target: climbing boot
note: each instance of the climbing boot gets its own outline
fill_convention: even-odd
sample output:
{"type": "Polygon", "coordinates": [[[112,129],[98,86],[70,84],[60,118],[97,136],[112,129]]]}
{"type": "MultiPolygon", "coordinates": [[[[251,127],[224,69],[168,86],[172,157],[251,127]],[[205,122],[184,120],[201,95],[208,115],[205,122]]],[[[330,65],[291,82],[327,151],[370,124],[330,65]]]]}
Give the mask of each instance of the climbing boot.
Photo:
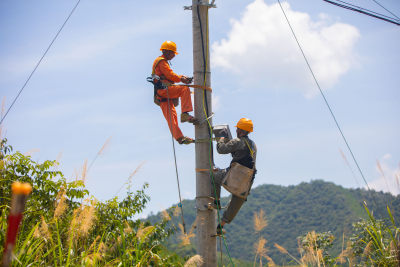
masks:
{"type": "Polygon", "coordinates": [[[226,234],[226,232],[223,228],[223,225],[222,227],[219,223],[216,230],[216,235],[220,236],[226,234]]]}
{"type": "Polygon", "coordinates": [[[193,139],[189,137],[181,136],[183,137],[178,138],[177,141],[180,144],[190,144],[195,142],[194,139],[193,139]]]}
{"type": "Polygon", "coordinates": [[[183,113],[181,113],[181,123],[187,122],[191,123],[195,125],[199,123],[199,120],[196,118],[190,115],[189,113],[185,112],[183,113]]]}

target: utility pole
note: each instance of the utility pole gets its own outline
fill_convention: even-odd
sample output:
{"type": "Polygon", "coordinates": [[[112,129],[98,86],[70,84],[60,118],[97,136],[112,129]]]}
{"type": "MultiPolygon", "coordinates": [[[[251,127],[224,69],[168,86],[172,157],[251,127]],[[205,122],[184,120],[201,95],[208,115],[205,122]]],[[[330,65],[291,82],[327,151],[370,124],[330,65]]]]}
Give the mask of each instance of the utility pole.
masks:
{"type": "MultiPolygon", "coordinates": [[[[216,237],[214,236],[216,232],[216,211],[207,209],[208,203],[212,202],[213,188],[209,169],[213,167],[212,152],[212,145],[210,148],[210,142],[205,141],[195,143],[196,161],[196,197],[197,219],[197,252],[203,259],[203,267],[217,267],[217,254],[216,237]]],[[[210,57],[209,50],[208,21],[208,11],[210,7],[215,7],[213,0],[210,5],[209,0],[192,0],[192,7],[193,45],[194,85],[203,85],[207,87],[211,87],[210,57]]],[[[212,114],[211,96],[211,92],[206,90],[195,89],[194,100],[194,113],[196,118],[203,122],[199,125],[195,125],[195,140],[208,140],[212,138],[206,118],[212,114]],[[206,116],[205,111],[208,111],[206,116]]],[[[212,125],[211,117],[210,120],[210,125],[212,125]]]]}

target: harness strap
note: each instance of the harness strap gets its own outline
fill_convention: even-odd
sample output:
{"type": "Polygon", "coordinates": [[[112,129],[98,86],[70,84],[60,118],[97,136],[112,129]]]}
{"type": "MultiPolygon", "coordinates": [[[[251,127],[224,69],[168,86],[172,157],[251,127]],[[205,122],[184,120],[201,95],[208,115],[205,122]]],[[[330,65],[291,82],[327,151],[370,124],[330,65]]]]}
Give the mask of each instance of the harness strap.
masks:
{"type": "Polygon", "coordinates": [[[179,85],[191,87],[197,89],[201,89],[209,91],[212,91],[212,88],[210,87],[205,86],[201,85],[197,85],[185,84],[172,84],[175,85],[179,85]]]}
{"type": "Polygon", "coordinates": [[[211,170],[207,169],[196,168],[196,170],[195,168],[196,172],[208,172],[211,170]]]}

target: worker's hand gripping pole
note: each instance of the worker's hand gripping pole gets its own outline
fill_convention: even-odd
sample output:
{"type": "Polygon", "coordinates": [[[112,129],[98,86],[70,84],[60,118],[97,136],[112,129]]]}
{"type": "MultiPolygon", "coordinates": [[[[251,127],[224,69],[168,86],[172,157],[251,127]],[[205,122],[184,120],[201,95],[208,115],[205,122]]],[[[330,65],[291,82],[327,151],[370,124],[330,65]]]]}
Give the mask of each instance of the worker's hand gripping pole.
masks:
{"type": "Polygon", "coordinates": [[[12,261],[13,250],[15,246],[19,226],[22,219],[23,213],[25,206],[26,201],[28,197],[32,190],[31,184],[27,183],[14,182],[12,185],[12,194],[11,207],[10,212],[8,218],[8,226],[6,240],[4,247],[4,251],[1,266],[6,267],[10,266],[12,261]]]}

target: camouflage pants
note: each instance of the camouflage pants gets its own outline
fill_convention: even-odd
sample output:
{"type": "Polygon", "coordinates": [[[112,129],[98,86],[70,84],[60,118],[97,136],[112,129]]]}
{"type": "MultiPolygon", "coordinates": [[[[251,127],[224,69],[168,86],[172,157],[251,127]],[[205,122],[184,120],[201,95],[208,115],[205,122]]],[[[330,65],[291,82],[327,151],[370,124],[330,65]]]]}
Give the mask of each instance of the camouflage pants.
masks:
{"type": "MultiPolygon", "coordinates": [[[[228,205],[226,210],[224,211],[222,219],[225,223],[230,223],[235,217],[239,211],[245,200],[236,196],[231,194],[231,199],[228,205]]],[[[215,170],[214,171],[214,178],[216,194],[216,199],[220,200],[221,187],[223,179],[224,178],[226,174],[228,169],[217,169],[215,170]]],[[[214,196],[214,190],[211,195],[214,196]]]]}

